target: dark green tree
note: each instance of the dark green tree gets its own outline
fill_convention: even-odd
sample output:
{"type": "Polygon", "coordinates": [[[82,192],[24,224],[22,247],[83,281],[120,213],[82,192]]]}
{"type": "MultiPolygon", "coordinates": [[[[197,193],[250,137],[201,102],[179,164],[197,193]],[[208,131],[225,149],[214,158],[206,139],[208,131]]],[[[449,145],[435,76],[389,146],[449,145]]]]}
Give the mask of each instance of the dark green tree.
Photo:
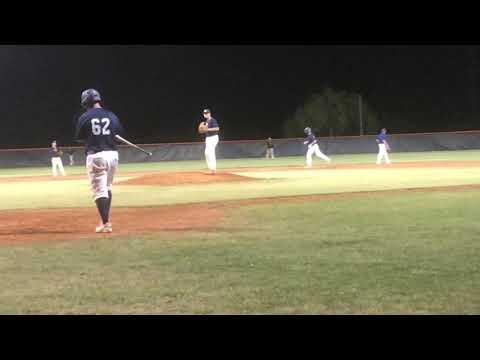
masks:
{"type": "MultiPolygon", "coordinates": [[[[346,135],[358,135],[360,131],[359,108],[359,95],[345,91],[336,91],[327,87],[322,92],[311,95],[302,105],[298,107],[293,115],[284,123],[284,135],[287,137],[295,137],[301,135],[305,127],[309,126],[319,135],[337,136],[346,135]]],[[[367,134],[376,132],[379,125],[378,116],[368,103],[363,98],[362,103],[362,116],[364,133],[367,134]]]]}

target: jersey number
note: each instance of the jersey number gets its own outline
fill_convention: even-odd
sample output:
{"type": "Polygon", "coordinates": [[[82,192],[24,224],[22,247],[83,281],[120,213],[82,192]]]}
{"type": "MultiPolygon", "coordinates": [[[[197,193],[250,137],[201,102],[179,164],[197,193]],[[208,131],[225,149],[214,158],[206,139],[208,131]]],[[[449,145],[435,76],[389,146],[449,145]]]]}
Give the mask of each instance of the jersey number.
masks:
{"type": "Polygon", "coordinates": [[[110,122],[110,118],[104,118],[100,120],[96,118],[92,119],[91,118],[92,130],[93,135],[110,135],[111,133],[109,129],[110,122]],[[100,124],[100,121],[103,126],[103,128],[100,124]]]}

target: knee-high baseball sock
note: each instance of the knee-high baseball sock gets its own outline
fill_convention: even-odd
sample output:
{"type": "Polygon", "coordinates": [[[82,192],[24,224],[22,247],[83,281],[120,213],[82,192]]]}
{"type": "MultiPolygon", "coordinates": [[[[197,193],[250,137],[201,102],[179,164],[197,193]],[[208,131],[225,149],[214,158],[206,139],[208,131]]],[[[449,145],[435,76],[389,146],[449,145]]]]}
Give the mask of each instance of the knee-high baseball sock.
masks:
{"type": "Polygon", "coordinates": [[[109,218],[111,206],[112,200],[112,191],[108,191],[109,198],[108,199],[108,208],[107,217],[109,218]]]}
{"type": "Polygon", "coordinates": [[[108,203],[109,199],[105,197],[103,197],[95,200],[95,202],[103,223],[104,224],[108,223],[109,220],[108,215],[108,203]]]}
{"type": "Polygon", "coordinates": [[[112,193],[109,189],[108,192],[108,211],[110,214],[110,209],[112,206],[112,193]]]}

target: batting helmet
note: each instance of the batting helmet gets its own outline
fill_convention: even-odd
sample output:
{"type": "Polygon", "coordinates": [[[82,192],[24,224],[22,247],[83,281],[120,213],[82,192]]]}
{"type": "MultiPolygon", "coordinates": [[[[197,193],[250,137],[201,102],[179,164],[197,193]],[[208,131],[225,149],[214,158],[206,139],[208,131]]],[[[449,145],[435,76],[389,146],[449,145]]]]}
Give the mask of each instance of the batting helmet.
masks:
{"type": "Polygon", "coordinates": [[[84,91],[83,91],[81,95],[81,103],[82,107],[87,108],[91,107],[96,103],[102,101],[100,94],[97,90],[93,89],[88,89],[84,91]]]}
{"type": "Polygon", "coordinates": [[[306,127],[304,130],[304,132],[306,135],[310,135],[311,131],[311,128],[310,127],[306,127]]]}

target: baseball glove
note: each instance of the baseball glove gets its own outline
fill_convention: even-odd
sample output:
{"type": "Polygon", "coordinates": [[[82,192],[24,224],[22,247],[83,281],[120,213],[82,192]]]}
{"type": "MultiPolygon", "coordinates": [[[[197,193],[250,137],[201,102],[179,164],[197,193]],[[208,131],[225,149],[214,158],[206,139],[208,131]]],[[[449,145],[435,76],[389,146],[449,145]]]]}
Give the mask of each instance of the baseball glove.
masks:
{"type": "Polygon", "coordinates": [[[208,126],[206,122],[201,122],[198,127],[198,132],[201,134],[207,133],[208,131],[208,126]]]}

